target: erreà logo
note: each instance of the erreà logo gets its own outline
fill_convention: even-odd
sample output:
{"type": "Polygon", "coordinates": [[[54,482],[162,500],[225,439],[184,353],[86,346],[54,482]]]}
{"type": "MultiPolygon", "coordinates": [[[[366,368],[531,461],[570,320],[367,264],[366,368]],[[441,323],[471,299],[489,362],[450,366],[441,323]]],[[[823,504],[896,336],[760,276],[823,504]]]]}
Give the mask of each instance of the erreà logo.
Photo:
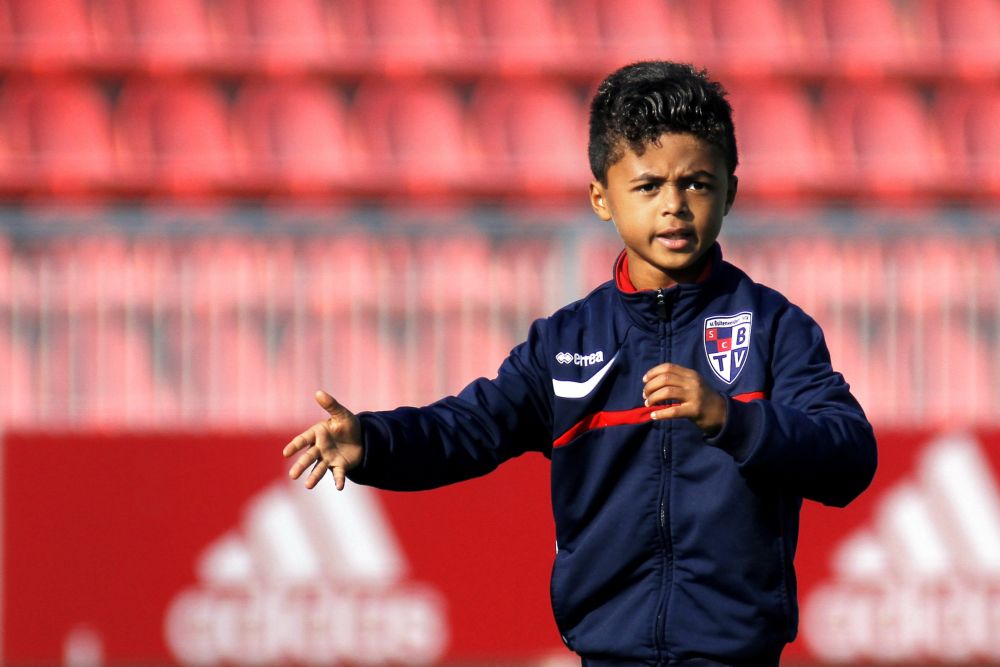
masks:
{"type": "Polygon", "coordinates": [[[566,365],[573,364],[580,366],[589,366],[605,362],[604,359],[603,351],[598,351],[593,353],[584,355],[578,353],[574,354],[566,352],[558,352],[555,357],[558,363],[566,365]]]}
{"type": "Polygon", "coordinates": [[[709,364],[714,374],[728,384],[732,384],[746,365],[749,354],[751,336],[752,312],[743,312],[734,315],[724,316],[715,316],[706,318],[704,326],[704,345],[709,364]]]}
{"type": "Polygon", "coordinates": [[[833,577],[812,591],[803,604],[803,637],[818,658],[847,665],[875,661],[909,664],[944,663],[998,664],[1000,655],[1000,489],[980,444],[969,434],[952,434],[934,440],[922,451],[915,474],[896,483],[880,497],[872,521],[846,538],[832,554],[833,577]]]}
{"type": "Polygon", "coordinates": [[[274,484],[249,500],[240,527],[221,536],[204,550],[197,563],[198,584],[180,592],[169,605],[164,624],[166,643],[179,663],[189,665],[341,664],[364,657],[364,662],[382,664],[432,664],[438,662],[447,644],[447,625],[443,597],[426,585],[405,581],[406,561],[373,489],[350,484],[344,493],[337,493],[332,482],[308,491],[296,484],[282,481],[274,484]]]}

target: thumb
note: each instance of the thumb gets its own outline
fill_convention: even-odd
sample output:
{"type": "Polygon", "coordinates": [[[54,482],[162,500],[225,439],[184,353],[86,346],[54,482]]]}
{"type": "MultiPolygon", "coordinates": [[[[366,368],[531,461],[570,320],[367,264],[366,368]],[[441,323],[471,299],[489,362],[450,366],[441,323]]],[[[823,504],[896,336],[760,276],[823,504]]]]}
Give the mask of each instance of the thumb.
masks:
{"type": "Polygon", "coordinates": [[[343,416],[344,414],[351,415],[350,411],[340,404],[336,399],[326,392],[318,389],[315,393],[315,399],[319,405],[323,408],[332,416],[343,416]]]}

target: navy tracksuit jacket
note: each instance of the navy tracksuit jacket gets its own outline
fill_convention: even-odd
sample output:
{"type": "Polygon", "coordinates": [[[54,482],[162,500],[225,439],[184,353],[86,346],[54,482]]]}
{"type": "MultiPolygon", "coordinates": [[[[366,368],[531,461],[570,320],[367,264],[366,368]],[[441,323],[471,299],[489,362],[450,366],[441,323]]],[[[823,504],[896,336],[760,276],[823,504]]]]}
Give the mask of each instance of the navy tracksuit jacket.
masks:
{"type": "Polygon", "coordinates": [[[355,482],[396,490],[426,489],[482,475],[507,459],[533,449],[551,457],[551,491],[558,549],[551,579],[551,603],[563,640],[589,664],[776,666],[783,645],[795,637],[797,625],[796,585],[793,564],[802,498],[843,507],[869,485],[877,462],[872,428],[841,375],[833,370],[819,325],[776,291],[756,283],[723,259],[717,244],[711,251],[711,268],[701,282],[636,293],[628,282],[624,253],[618,260],[615,277],[584,298],[533,324],[526,342],[514,348],[493,380],[477,379],[459,394],[424,407],[360,414],[366,458],[349,476],[355,482]],[[652,421],[643,405],[641,377],[652,367],[668,361],[694,369],[728,399],[726,425],[710,439],[688,420],[652,421]]]}

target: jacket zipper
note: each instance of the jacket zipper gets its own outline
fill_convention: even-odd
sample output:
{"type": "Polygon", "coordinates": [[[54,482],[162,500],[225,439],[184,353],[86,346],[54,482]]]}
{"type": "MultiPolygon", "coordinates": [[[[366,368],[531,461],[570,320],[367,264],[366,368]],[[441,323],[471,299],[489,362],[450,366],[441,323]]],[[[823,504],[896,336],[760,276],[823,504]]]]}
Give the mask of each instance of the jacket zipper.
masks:
{"type": "MultiPolygon", "coordinates": [[[[657,613],[654,640],[659,660],[664,659],[666,641],[664,623],[667,600],[667,576],[672,570],[672,552],[668,532],[668,490],[669,484],[665,481],[661,490],[659,509],[659,527],[664,563],[663,587],[661,591],[659,607],[657,613]]],[[[662,289],[657,289],[656,294],[658,315],[661,321],[661,339],[663,347],[662,361],[667,361],[669,356],[667,347],[669,320],[669,315],[666,295],[662,289]]],[[[661,469],[664,480],[669,480],[669,429],[665,428],[661,440],[661,469]]]]}

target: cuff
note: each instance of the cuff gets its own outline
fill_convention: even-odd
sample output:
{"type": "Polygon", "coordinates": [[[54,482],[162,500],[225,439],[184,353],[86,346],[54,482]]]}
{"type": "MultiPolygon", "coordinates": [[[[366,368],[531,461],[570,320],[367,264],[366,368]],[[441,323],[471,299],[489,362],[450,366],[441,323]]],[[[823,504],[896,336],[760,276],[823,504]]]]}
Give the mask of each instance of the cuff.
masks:
{"type": "Polygon", "coordinates": [[[763,408],[760,400],[745,402],[738,401],[726,396],[727,404],[726,418],[721,430],[715,435],[705,440],[708,444],[719,448],[729,453],[741,465],[749,459],[760,442],[764,419],[763,408]]]}
{"type": "Polygon", "coordinates": [[[361,428],[361,439],[364,450],[362,461],[360,465],[349,472],[346,477],[351,481],[358,484],[372,484],[375,476],[387,457],[386,450],[388,435],[384,426],[374,414],[367,412],[357,413],[361,428]]]}

